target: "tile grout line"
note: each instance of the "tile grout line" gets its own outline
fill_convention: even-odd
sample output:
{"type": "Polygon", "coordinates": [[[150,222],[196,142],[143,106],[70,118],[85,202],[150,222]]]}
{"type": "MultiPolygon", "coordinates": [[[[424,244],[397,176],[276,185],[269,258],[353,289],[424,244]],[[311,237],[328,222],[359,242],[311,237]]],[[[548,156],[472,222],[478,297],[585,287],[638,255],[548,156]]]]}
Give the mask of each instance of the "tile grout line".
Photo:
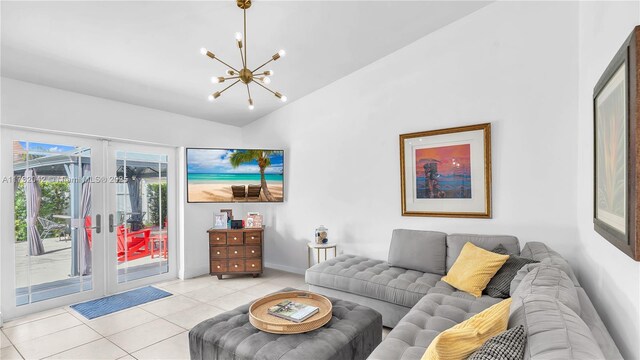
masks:
{"type": "Polygon", "coordinates": [[[183,334],[184,332],[188,332],[191,330],[186,330],[184,331],[179,333],[168,337],[168,338],[163,339],[144,347],[133,352],[128,354],[135,358],[136,357],[132,355],[133,353],[141,351],[159,343],[173,338],[183,334]]]}

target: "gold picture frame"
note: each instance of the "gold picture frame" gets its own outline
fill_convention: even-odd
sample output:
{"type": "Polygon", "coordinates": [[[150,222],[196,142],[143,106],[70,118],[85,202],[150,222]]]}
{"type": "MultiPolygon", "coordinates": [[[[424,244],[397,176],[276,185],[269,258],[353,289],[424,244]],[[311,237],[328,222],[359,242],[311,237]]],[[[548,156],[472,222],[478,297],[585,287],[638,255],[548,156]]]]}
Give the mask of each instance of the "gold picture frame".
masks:
{"type": "Polygon", "coordinates": [[[467,218],[492,218],[491,197],[491,123],[473,125],[411,133],[400,135],[400,166],[402,216],[412,216],[467,218]]]}

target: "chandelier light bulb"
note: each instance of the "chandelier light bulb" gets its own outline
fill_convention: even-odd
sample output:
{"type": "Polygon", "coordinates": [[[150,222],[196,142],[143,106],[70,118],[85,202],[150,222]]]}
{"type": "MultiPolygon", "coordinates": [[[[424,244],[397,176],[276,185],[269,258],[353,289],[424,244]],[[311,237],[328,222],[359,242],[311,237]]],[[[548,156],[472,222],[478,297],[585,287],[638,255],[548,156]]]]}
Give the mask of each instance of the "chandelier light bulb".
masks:
{"type": "Polygon", "coordinates": [[[236,32],[235,35],[235,39],[238,41],[242,41],[243,37],[242,33],[238,32],[236,32]]]}
{"type": "Polygon", "coordinates": [[[282,49],[278,51],[278,53],[280,56],[281,57],[285,57],[286,55],[286,51],[282,49]]]}
{"type": "Polygon", "coordinates": [[[260,80],[265,84],[270,84],[271,80],[269,77],[265,77],[260,80]]]}
{"type": "Polygon", "coordinates": [[[251,99],[249,99],[248,101],[249,103],[249,107],[248,105],[249,110],[253,110],[254,108],[253,100],[251,99]]]}
{"type": "Polygon", "coordinates": [[[235,71],[230,69],[226,72],[229,76],[233,76],[236,75],[235,71]]]}
{"type": "Polygon", "coordinates": [[[206,48],[202,47],[201,49],[200,47],[200,52],[202,55],[206,55],[208,51],[206,48]]]}
{"type": "Polygon", "coordinates": [[[214,96],[213,95],[209,95],[208,97],[208,101],[210,102],[214,102],[215,100],[214,96]]]}
{"type": "Polygon", "coordinates": [[[264,72],[264,75],[268,76],[272,76],[274,75],[274,71],[272,70],[268,70],[264,72]]]}
{"type": "Polygon", "coordinates": [[[215,76],[211,78],[211,82],[215,84],[217,83],[221,83],[225,81],[225,78],[223,77],[215,77],[215,76]]]}
{"type": "Polygon", "coordinates": [[[287,97],[283,95],[280,99],[282,103],[283,102],[286,102],[287,101],[287,97]]]}

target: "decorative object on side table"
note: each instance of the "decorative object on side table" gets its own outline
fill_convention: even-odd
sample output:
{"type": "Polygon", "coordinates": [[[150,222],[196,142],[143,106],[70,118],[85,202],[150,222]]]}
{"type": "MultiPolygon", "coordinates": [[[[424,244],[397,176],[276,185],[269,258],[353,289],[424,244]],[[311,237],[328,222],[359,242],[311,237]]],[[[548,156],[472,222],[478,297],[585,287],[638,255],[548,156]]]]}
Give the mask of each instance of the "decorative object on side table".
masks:
{"type": "Polygon", "coordinates": [[[491,154],[490,123],[405,134],[400,135],[401,186],[402,216],[464,217],[469,218],[491,218],[491,154]]]}
{"type": "Polygon", "coordinates": [[[266,332],[278,334],[296,334],[308,332],[319,328],[323,326],[331,320],[332,316],[332,305],[330,300],[323,296],[312,292],[304,291],[289,291],[275,293],[256,300],[249,308],[249,319],[251,324],[258,329],[266,332]],[[293,301],[318,308],[318,312],[307,319],[300,322],[294,322],[269,314],[269,309],[285,300],[293,301]]]}
{"type": "Polygon", "coordinates": [[[607,240],[636,261],[640,261],[640,210],[637,198],[640,185],[639,159],[637,155],[640,150],[640,127],[636,126],[640,118],[640,26],[637,26],[616,54],[595,86],[593,95],[594,123],[594,208],[593,213],[594,229],[607,240]]]}
{"type": "Polygon", "coordinates": [[[228,229],[208,229],[210,254],[210,274],[222,279],[222,275],[246,274],[250,274],[256,277],[262,273],[263,236],[264,232],[263,229],[242,229],[238,230],[228,229]]]}
{"type": "Polygon", "coordinates": [[[328,230],[324,225],[320,225],[315,231],[315,240],[317,244],[324,244],[328,243],[328,230]]]}
{"type": "Polygon", "coordinates": [[[327,249],[333,249],[335,258],[337,255],[337,243],[323,243],[319,244],[316,242],[307,242],[308,248],[308,267],[311,267],[312,256],[312,252],[317,249],[317,262],[320,263],[320,251],[324,249],[324,261],[328,260],[327,259],[327,249]]]}

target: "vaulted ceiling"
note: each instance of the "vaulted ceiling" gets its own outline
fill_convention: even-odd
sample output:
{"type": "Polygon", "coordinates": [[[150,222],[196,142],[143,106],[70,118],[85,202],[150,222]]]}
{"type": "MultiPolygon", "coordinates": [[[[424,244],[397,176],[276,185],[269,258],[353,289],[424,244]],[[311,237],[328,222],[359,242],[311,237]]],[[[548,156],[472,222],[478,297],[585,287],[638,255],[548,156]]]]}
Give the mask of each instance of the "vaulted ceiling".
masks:
{"type": "MultiPolygon", "coordinates": [[[[224,75],[225,66],[199,54],[199,48],[206,47],[230,64],[240,66],[240,56],[234,40],[234,32],[242,30],[242,13],[233,0],[217,1],[87,1],[1,2],[1,76],[233,125],[243,126],[283,106],[273,95],[255,87],[253,91],[255,110],[248,110],[246,88],[237,85],[212,104],[207,101],[207,96],[224,86],[211,84],[209,78],[214,75],[224,75]]],[[[488,1],[266,1],[255,0],[247,13],[248,23],[247,35],[249,64],[256,66],[265,61],[280,48],[287,49],[287,56],[268,67],[276,72],[270,87],[287,95],[290,103],[487,5],[488,1]]],[[[410,71],[411,66],[419,66],[420,58],[416,60],[400,71],[410,71]]]]}

